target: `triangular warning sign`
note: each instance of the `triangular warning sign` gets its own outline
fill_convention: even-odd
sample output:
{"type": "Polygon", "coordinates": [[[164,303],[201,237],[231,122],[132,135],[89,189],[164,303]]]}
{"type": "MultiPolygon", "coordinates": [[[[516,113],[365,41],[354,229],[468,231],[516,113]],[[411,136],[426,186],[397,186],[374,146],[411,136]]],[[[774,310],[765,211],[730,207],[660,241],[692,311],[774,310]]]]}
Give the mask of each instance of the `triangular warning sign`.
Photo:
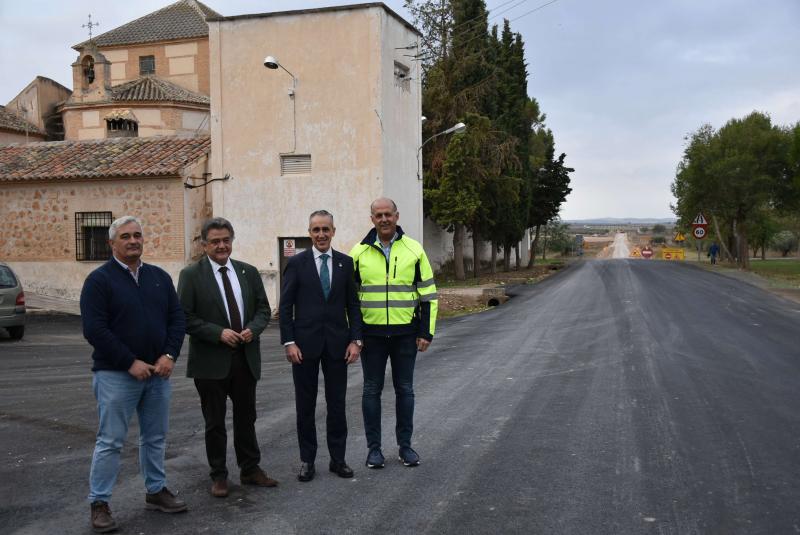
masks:
{"type": "Polygon", "coordinates": [[[693,221],[692,224],[695,225],[706,225],[708,224],[706,219],[702,213],[699,213],[693,221]]]}

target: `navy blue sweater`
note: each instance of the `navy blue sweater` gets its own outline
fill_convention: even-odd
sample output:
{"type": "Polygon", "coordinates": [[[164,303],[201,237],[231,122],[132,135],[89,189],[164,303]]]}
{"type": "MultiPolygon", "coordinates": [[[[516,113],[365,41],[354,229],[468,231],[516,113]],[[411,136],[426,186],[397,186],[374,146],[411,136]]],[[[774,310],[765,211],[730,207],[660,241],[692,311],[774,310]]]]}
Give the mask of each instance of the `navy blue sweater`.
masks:
{"type": "Polygon", "coordinates": [[[92,370],[128,370],[136,358],[152,364],[162,355],[168,353],[177,358],[183,342],[185,331],[185,317],[180,305],[171,277],[161,268],[143,263],[139,270],[139,286],[130,274],[113,258],[87,276],[81,293],[80,302],[84,336],[94,348],[92,370]]]}

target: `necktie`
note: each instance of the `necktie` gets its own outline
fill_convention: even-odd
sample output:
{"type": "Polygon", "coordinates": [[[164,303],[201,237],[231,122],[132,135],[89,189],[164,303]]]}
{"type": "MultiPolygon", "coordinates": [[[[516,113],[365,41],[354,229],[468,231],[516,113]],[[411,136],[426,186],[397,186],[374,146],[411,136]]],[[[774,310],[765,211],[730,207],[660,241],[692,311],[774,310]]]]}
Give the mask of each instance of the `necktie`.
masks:
{"type": "Polygon", "coordinates": [[[221,266],[218,271],[221,273],[226,300],[230,318],[231,329],[238,333],[239,333],[243,330],[241,317],[230,280],[227,274],[228,268],[225,266],[221,266]]]}
{"type": "Polygon", "coordinates": [[[320,276],[323,293],[326,300],[327,300],[330,292],[330,277],[329,270],[327,262],[329,255],[325,253],[322,253],[319,258],[321,259],[320,276]]]}

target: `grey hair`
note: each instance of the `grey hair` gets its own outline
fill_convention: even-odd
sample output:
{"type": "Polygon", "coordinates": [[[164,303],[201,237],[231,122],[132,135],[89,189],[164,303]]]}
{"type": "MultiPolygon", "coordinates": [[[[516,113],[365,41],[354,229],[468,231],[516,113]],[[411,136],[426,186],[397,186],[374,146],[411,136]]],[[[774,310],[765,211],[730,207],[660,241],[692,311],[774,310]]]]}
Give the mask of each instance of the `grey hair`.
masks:
{"type": "Polygon", "coordinates": [[[119,218],[112,222],[110,226],[108,232],[109,240],[113,240],[116,238],[117,232],[119,228],[133,222],[139,225],[140,228],[144,228],[140,220],[134,216],[127,215],[119,218]]]}
{"type": "Polygon", "coordinates": [[[309,227],[312,219],[317,216],[329,217],[331,221],[332,227],[334,224],[334,218],[333,214],[332,214],[326,210],[322,209],[323,210],[317,210],[311,213],[309,217],[309,227]]]}
{"type": "Polygon", "coordinates": [[[232,240],[235,236],[233,226],[227,219],[220,217],[216,217],[206,220],[203,224],[201,230],[201,241],[206,244],[209,230],[213,229],[218,230],[227,229],[230,233],[232,240]]]}
{"type": "Polygon", "coordinates": [[[370,212],[374,214],[374,206],[377,202],[382,201],[387,201],[391,202],[393,209],[394,213],[398,211],[398,208],[395,202],[391,199],[387,197],[382,197],[375,199],[370,205],[370,212]]]}

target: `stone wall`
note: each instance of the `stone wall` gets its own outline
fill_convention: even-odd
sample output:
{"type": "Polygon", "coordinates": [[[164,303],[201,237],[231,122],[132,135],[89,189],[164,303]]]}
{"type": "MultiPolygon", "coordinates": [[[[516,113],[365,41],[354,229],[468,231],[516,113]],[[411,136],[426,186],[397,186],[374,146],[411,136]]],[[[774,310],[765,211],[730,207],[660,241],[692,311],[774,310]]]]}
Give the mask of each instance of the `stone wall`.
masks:
{"type": "Polygon", "coordinates": [[[27,288],[48,295],[76,298],[87,274],[103,262],[76,260],[76,245],[75,212],[111,211],[114,219],[124,215],[133,215],[140,218],[144,225],[146,261],[172,268],[176,273],[185,263],[184,189],[180,178],[165,179],[142,179],[66,182],[4,183],[0,189],[0,219],[3,223],[0,239],[0,259],[11,264],[23,280],[27,288]]]}

